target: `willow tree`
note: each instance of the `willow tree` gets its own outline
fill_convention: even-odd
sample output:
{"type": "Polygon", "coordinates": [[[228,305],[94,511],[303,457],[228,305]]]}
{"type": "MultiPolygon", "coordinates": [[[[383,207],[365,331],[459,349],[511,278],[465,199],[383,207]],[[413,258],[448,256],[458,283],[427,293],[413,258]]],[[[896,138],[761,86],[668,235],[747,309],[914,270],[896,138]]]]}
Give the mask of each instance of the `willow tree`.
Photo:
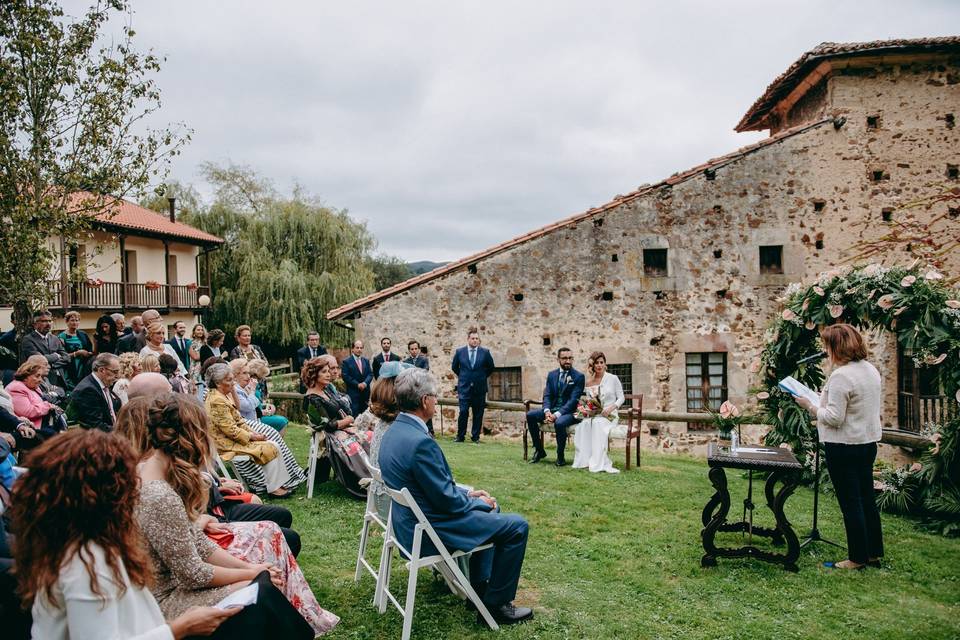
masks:
{"type": "Polygon", "coordinates": [[[324,320],[326,311],[372,292],[375,277],[367,262],[376,243],[364,224],[352,220],[345,210],[332,209],[298,188],[289,196],[280,195],[265,181],[247,167],[207,165],[202,168],[216,195],[212,205],[184,215],[186,221],[227,240],[223,247],[209,255],[214,301],[208,321],[230,333],[238,324],[251,324],[258,340],[280,346],[303,341],[309,329],[317,329],[326,343],[344,342],[349,334],[324,320]]]}
{"type": "Polygon", "coordinates": [[[118,13],[125,24],[130,10],[124,0],[99,1],[78,18],[70,18],[53,0],[6,0],[0,4],[0,247],[0,301],[14,307],[14,321],[21,335],[29,322],[31,309],[51,302],[48,280],[59,272],[58,258],[67,246],[88,233],[94,215],[110,215],[118,197],[138,195],[163,171],[164,161],[177,153],[189,136],[169,128],[153,130],[145,122],[160,107],[160,93],[152,78],[160,67],[160,60],[151,53],[138,53],[133,46],[134,31],[128,26],[106,46],[104,28],[118,13]]]}

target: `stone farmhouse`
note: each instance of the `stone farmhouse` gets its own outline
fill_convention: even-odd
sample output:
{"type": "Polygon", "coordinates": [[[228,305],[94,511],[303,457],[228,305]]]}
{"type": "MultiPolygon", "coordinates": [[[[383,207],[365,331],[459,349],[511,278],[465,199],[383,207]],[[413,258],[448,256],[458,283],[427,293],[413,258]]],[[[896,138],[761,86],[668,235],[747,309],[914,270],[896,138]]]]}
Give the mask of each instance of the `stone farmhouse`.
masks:
{"type": "MultiPolygon", "coordinates": [[[[63,314],[71,310],[81,311],[81,329],[93,335],[97,318],[104,313],[123,312],[129,318],[148,308],[159,309],[168,325],[182,320],[190,326],[204,309],[201,302],[210,303],[209,273],[201,277],[199,255],[217,249],[225,241],[177,220],[171,198],[169,214],[164,215],[125,200],[119,200],[109,214],[98,215],[87,237],[75,246],[69,246],[59,238],[49,238],[58,260],[49,280],[46,306],[54,315],[54,331],[58,332],[64,328],[63,314]],[[72,278],[71,274],[84,274],[83,278],[72,278]]],[[[10,309],[0,306],[0,331],[11,329],[10,309]]]]}
{"type": "MultiPolygon", "coordinates": [[[[396,346],[414,338],[429,347],[433,370],[444,377],[444,395],[452,394],[451,355],[465,340],[468,327],[477,326],[497,365],[489,398],[504,400],[538,399],[559,346],[573,348],[581,371],[591,350],[602,350],[629,392],[645,394],[644,409],[679,412],[716,408],[725,398],[749,407],[756,378],[749,366],[763,348],[765,328],[781,308],[779,299],[788,283],[807,280],[850,259],[856,241],[878,237],[897,220],[901,206],[960,182],[960,129],[954,125],[960,108],[960,37],[839,44],[826,42],[804,54],[769,86],[736,126],[737,131],[770,130],[768,138],[605,203],[328,312],[328,320],[350,321],[371,352],[381,336],[390,336],[396,346]],[[558,251],[567,269],[556,270],[558,251]],[[557,306],[558,293],[571,304],[557,306]]],[[[920,426],[903,409],[907,401],[925,402],[936,395],[889,335],[875,337],[873,359],[885,376],[885,424],[915,430],[920,426]]],[[[670,425],[659,430],[668,437],[683,438],[696,425],[670,425]]],[[[947,272],[960,276],[960,256],[951,256],[947,272]]],[[[905,263],[906,255],[886,255],[886,264],[905,263]]],[[[946,212],[917,210],[916,216],[937,216],[946,212]]]]}

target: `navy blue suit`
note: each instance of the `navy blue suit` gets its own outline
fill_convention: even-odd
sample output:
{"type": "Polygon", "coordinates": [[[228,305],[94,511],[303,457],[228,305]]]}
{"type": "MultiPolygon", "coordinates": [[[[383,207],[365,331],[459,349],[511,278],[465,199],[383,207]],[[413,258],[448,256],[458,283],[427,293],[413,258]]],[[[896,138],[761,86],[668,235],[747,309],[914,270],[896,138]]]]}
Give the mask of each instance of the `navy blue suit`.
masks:
{"type": "MultiPolygon", "coordinates": [[[[394,489],[407,488],[448,550],[466,551],[492,541],[494,549],[474,554],[471,558],[471,580],[475,585],[490,580],[483,599],[488,606],[495,607],[511,602],[515,597],[528,536],[528,525],[523,516],[492,511],[490,506],[478,498],[469,497],[466,491],[457,487],[443,452],[418,420],[409,414],[401,413],[383,436],[378,459],[385,484],[394,489]]],[[[394,504],[392,513],[394,530],[401,544],[411,550],[416,518],[408,508],[394,504]]],[[[437,552],[431,542],[425,536],[421,554],[426,556],[437,552]]]]}
{"type": "Polygon", "coordinates": [[[453,372],[458,376],[457,389],[459,404],[458,427],[457,440],[463,441],[465,437],[468,418],[468,411],[473,410],[473,417],[471,429],[471,439],[475,442],[479,441],[481,431],[487,391],[487,380],[495,368],[494,362],[489,350],[482,347],[477,347],[473,365],[470,361],[470,349],[467,345],[460,348],[455,352],[451,367],[453,372]]]}
{"type": "Polygon", "coordinates": [[[166,340],[166,344],[172,345],[171,346],[184,367],[189,372],[191,364],[191,360],[189,356],[189,352],[192,340],[188,338],[183,338],[184,345],[183,349],[180,348],[179,341],[179,336],[166,340]]]}
{"type": "Polygon", "coordinates": [[[557,456],[559,460],[563,457],[567,439],[567,430],[570,426],[579,422],[574,416],[578,402],[584,391],[585,379],[584,375],[572,368],[567,372],[566,381],[561,385],[562,369],[558,368],[548,374],[543,395],[543,404],[542,408],[529,411],[526,416],[528,427],[534,446],[540,454],[544,455],[541,442],[540,426],[545,420],[545,410],[549,409],[552,413],[561,415],[554,422],[555,431],[557,440],[557,456]]]}
{"type": "Polygon", "coordinates": [[[351,412],[355,418],[367,409],[370,393],[370,387],[373,377],[370,361],[361,356],[361,364],[358,368],[355,358],[351,353],[341,363],[342,377],[346,386],[347,394],[351,401],[351,412]],[[362,391],[357,387],[361,383],[365,383],[366,387],[362,391]]]}

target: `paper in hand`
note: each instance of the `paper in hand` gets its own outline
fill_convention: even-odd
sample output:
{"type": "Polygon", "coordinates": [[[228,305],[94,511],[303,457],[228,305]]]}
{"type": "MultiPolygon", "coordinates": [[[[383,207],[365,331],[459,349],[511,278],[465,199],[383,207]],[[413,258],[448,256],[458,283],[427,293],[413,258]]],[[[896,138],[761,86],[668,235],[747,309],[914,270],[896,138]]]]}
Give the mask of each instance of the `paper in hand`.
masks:
{"type": "Polygon", "coordinates": [[[256,603],[259,591],[259,584],[253,583],[232,593],[227,596],[214,606],[220,609],[242,608],[256,603]]]}
{"type": "Polygon", "coordinates": [[[779,382],[779,388],[784,391],[796,396],[808,399],[813,405],[819,407],[820,403],[820,394],[814,391],[791,376],[788,376],[779,382]]]}

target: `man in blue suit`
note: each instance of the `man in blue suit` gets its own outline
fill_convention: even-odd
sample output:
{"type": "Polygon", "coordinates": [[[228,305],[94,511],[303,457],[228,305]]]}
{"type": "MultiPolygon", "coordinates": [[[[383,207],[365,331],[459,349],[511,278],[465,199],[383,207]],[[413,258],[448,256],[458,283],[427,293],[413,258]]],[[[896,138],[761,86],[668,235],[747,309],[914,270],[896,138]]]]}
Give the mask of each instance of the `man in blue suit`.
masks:
{"type": "Polygon", "coordinates": [[[570,349],[565,347],[558,350],[559,368],[548,374],[543,396],[542,408],[529,411],[526,416],[529,432],[536,450],[530,462],[537,463],[546,457],[541,441],[540,425],[545,421],[553,424],[557,441],[557,455],[556,466],[566,466],[564,454],[567,439],[567,429],[580,421],[574,415],[578,402],[584,390],[585,376],[573,368],[573,355],[570,349]]]}
{"type": "Polygon", "coordinates": [[[472,442],[479,443],[487,391],[487,381],[495,367],[490,351],[480,346],[480,338],[476,328],[470,328],[468,332],[468,344],[455,352],[452,363],[452,371],[458,376],[457,389],[459,404],[457,442],[463,442],[465,438],[469,410],[473,412],[471,435],[472,442]]]}
{"type": "MultiPolygon", "coordinates": [[[[512,624],[533,618],[530,608],[513,606],[528,536],[528,524],[521,515],[500,513],[496,500],[484,491],[467,491],[457,487],[442,451],[428,433],[425,420],[433,416],[436,409],[438,387],[432,375],[427,370],[412,368],[401,372],[395,380],[395,395],[401,412],[383,436],[378,459],[385,484],[394,489],[407,488],[448,550],[468,551],[482,544],[492,543],[494,548],[471,555],[470,576],[472,585],[494,618],[501,624],[512,624]]],[[[405,548],[411,549],[417,518],[408,508],[393,504],[393,523],[396,536],[405,548]]],[[[420,553],[424,556],[435,554],[437,550],[426,536],[420,553]]]]}
{"type": "Polygon", "coordinates": [[[346,386],[347,393],[351,401],[351,412],[355,418],[367,409],[370,393],[370,386],[373,377],[372,370],[369,360],[362,356],[363,344],[362,340],[355,340],[352,345],[351,355],[344,359],[341,364],[342,377],[346,386]]]}
{"type": "Polygon", "coordinates": [[[181,363],[183,364],[185,370],[189,371],[191,364],[189,353],[192,340],[185,337],[186,335],[187,327],[185,323],[181,321],[177,321],[174,325],[174,336],[170,339],[166,341],[172,347],[181,363]]]}

